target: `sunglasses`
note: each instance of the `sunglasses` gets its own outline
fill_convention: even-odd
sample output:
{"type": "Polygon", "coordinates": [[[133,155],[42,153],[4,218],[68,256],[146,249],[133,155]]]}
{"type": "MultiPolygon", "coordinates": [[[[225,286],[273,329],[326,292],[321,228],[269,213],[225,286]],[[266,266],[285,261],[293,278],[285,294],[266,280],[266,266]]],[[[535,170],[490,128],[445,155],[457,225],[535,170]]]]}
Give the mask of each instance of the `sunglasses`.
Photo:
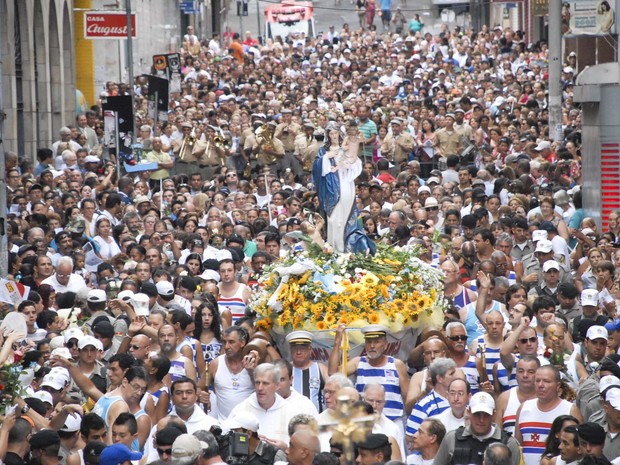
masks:
{"type": "Polygon", "coordinates": [[[465,341],[467,340],[467,336],[465,335],[460,335],[456,336],[453,336],[447,337],[451,340],[455,342],[460,341],[465,341]]]}
{"type": "Polygon", "coordinates": [[[158,453],[158,454],[163,455],[171,455],[172,453],[172,448],[162,449],[158,447],[156,449],[158,453]]]}
{"type": "Polygon", "coordinates": [[[137,345],[132,345],[131,344],[130,349],[135,350],[139,350],[143,348],[137,345]]]}
{"type": "Polygon", "coordinates": [[[525,344],[529,342],[529,343],[533,343],[537,342],[538,338],[535,336],[528,338],[523,338],[519,339],[519,341],[521,344],[525,344]]]}
{"type": "Polygon", "coordinates": [[[65,344],[67,348],[71,349],[72,348],[77,347],[78,343],[77,341],[70,341],[65,344]]]}

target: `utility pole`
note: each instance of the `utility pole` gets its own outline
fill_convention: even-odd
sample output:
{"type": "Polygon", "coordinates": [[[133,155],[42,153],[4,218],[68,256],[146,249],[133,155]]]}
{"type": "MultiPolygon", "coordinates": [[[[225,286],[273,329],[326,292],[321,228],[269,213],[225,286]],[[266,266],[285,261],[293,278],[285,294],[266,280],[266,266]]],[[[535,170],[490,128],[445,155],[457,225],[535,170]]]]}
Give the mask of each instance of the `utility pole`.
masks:
{"type": "MultiPolygon", "coordinates": [[[[131,0],[126,0],[127,35],[127,63],[128,71],[129,89],[131,98],[132,114],[135,110],[134,76],[133,75],[133,53],[132,38],[133,32],[132,25],[131,0]]],[[[133,146],[133,142],[137,140],[136,125],[136,121],[135,116],[132,116],[132,146],[133,146]]]]}
{"type": "Polygon", "coordinates": [[[562,48],[561,16],[562,0],[549,0],[549,135],[550,139],[558,142],[563,140],[562,125],[562,90],[561,86],[562,48]]]}
{"type": "MultiPolygon", "coordinates": [[[[7,226],[7,193],[6,178],[5,153],[3,141],[4,133],[4,121],[5,117],[3,99],[4,88],[3,87],[3,47],[0,46],[0,175],[0,266],[0,277],[6,278],[8,271],[8,238],[6,226],[7,226]]],[[[2,29],[4,22],[0,20],[0,37],[3,36],[2,29]]],[[[3,10],[1,16],[6,17],[6,10],[0,6],[0,10],[3,10]]],[[[7,47],[9,44],[5,44],[7,47]]]]}

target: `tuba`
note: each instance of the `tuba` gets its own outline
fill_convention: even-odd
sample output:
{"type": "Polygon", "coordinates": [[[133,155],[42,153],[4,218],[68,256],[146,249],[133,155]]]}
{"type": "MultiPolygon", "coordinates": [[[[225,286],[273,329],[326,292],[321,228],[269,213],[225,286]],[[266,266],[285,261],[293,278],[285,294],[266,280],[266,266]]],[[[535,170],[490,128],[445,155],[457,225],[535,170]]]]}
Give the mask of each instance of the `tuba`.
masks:
{"type": "MultiPolygon", "coordinates": [[[[260,138],[264,140],[263,149],[266,150],[272,150],[274,149],[272,141],[273,135],[269,130],[268,124],[264,124],[258,128],[255,132],[257,139],[260,138]]],[[[271,164],[277,162],[277,157],[272,155],[268,155],[268,163],[271,164]]]]}

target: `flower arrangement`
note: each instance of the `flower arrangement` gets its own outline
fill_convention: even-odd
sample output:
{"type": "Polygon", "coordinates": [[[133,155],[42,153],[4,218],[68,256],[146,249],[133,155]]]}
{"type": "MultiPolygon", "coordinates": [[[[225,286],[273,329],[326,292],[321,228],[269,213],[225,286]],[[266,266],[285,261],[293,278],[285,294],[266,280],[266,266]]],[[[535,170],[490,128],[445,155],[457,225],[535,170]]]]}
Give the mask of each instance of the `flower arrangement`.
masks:
{"type": "Polygon", "coordinates": [[[5,415],[15,403],[15,398],[22,396],[25,392],[22,380],[19,378],[23,374],[22,365],[6,363],[0,367],[0,415],[5,415]]]}
{"type": "Polygon", "coordinates": [[[306,250],[288,258],[284,261],[266,268],[261,279],[262,288],[254,297],[249,306],[257,313],[257,328],[264,331],[288,332],[297,329],[320,331],[334,329],[341,323],[350,328],[360,328],[370,324],[380,324],[385,326],[393,333],[409,328],[441,327],[446,302],[443,297],[443,274],[418,258],[419,252],[417,248],[394,249],[380,244],[374,256],[362,254],[336,253],[312,244],[306,250]]]}

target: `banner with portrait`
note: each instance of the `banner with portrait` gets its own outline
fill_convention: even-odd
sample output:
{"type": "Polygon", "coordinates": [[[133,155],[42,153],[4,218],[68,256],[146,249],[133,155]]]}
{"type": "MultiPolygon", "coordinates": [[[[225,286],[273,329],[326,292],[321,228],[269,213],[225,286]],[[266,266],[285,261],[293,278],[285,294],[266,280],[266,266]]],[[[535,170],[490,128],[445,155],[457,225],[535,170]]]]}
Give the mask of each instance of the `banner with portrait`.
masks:
{"type": "Polygon", "coordinates": [[[564,35],[602,35],[615,34],[617,31],[616,22],[616,4],[615,0],[590,0],[584,1],[579,1],[563,2],[562,9],[562,31],[564,35]]]}

